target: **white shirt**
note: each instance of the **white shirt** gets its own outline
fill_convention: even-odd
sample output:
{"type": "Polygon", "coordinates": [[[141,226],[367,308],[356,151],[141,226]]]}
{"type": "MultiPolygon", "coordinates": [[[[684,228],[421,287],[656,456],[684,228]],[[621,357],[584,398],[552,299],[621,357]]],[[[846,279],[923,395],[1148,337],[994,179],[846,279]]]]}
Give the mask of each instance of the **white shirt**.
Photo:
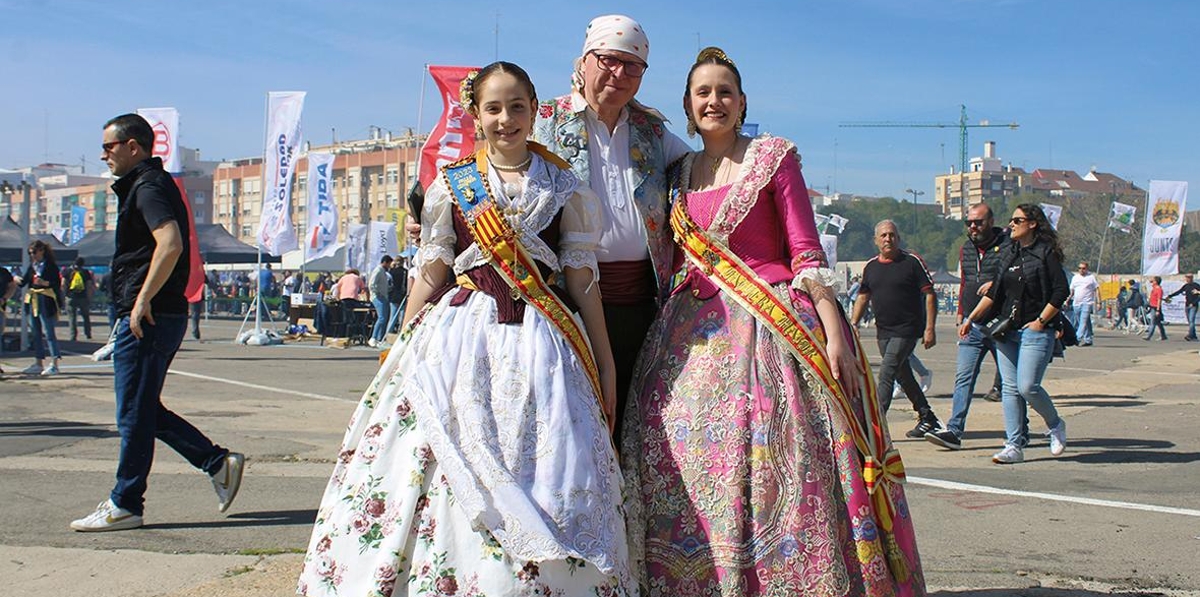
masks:
{"type": "Polygon", "coordinates": [[[1075,272],[1070,283],[1071,294],[1075,305],[1095,304],[1099,285],[1094,275],[1090,274],[1084,275],[1075,272]]]}
{"type": "MultiPolygon", "coordinates": [[[[628,109],[622,109],[612,133],[589,106],[583,110],[589,145],[589,185],[599,198],[603,213],[599,248],[595,251],[599,262],[649,260],[648,237],[633,197],[635,178],[630,156],[630,128],[628,124],[628,109]]],[[[663,147],[667,165],[691,149],[678,136],[664,130],[663,147]]]]}

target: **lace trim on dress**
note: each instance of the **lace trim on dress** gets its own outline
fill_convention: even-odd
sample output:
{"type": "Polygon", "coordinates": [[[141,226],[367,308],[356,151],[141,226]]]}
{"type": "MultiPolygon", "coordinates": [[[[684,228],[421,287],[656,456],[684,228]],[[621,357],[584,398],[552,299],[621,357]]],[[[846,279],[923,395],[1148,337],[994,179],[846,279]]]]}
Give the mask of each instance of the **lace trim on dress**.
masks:
{"type": "Polygon", "coordinates": [[[804,269],[796,273],[790,285],[792,288],[803,291],[809,295],[815,303],[820,297],[836,300],[836,289],[840,287],[841,279],[837,272],[827,267],[814,267],[804,269]]]}
{"type": "Polygon", "coordinates": [[[751,140],[738,175],[721,204],[709,231],[717,238],[725,242],[732,233],[756,204],[760,192],[770,181],[782,160],[791,152],[795,152],[795,146],[786,139],[764,134],[751,140]]]}
{"type": "Polygon", "coordinates": [[[598,263],[594,252],[592,251],[577,249],[568,249],[560,251],[559,261],[562,268],[590,269],[593,273],[593,283],[598,281],[598,263]]]}
{"type": "Polygon", "coordinates": [[[414,264],[418,269],[422,268],[426,265],[439,261],[448,266],[453,266],[455,263],[455,257],[453,249],[442,246],[438,244],[424,244],[418,250],[414,257],[414,264]]]}

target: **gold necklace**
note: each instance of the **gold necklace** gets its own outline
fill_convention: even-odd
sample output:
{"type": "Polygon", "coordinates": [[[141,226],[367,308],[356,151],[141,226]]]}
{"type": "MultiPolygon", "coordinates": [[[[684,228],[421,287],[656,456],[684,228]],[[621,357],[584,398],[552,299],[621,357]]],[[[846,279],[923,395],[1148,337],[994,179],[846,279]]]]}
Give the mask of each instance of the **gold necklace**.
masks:
{"type": "Polygon", "coordinates": [[[738,143],[736,137],[734,142],[724,151],[715,159],[705,152],[705,156],[711,163],[709,166],[710,174],[714,179],[720,167],[725,163],[724,157],[725,158],[732,155],[732,153],[736,148],[738,143]]]}

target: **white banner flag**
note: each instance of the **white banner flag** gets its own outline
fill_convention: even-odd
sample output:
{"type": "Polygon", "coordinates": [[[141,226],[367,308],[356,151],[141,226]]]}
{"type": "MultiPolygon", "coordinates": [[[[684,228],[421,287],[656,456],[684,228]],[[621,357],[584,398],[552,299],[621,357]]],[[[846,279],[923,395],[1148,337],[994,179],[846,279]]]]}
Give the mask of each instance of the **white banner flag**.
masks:
{"type": "Polygon", "coordinates": [[[161,158],[166,172],[174,174],[182,173],[183,168],[178,149],[179,116],[177,110],[171,107],[162,108],[141,108],[137,110],[137,114],[143,117],[150,125],[154,133],[154,146],[152,150],[152,156],[161,158]]]}
{"type": "Polygon", "coordinates": [[[1057,230],[1059,221],[1063,210],[1061,206],[1050,204],[1041,203],[1040,206],[1043,210],[1053,229],[1057,230]]]}
{"type": "Polygon", "coordinates": [[[384,255],[396,256],[399,251],[396,223],[391,222],[371,221],[369,230],[367,246],[367,265],[372,268],[379,264],[384,255]]]}
{"type": "Polygon", "coordinates": [[[1179,242],[1185,209],[1188,183],[1181,181],[1157,181],[1151,180],[1146,203],[1143,245],[1142,274],[1147,275],[1173,275],[1178,272],[1179,242]]]}
{"type": "Polygon", "coordinates": [[[1109,221],[1109,226],[1126,233],[1130,233],[1135,220],[1136,207],[1115,201],[1112,204],[1109,221]]]}
{"type": "Polygon", "coordinates": [[[285,252],[299,248],[290,213],[291,195],[291,183],[301,139],[301,121],[305,92],[268,92],[268,107],[267,142],[262,181],[263,202],[258,237],[259,246],[269,254],[278,256],[285,252]]]}
{"type": "Polygon", "coordinates": [[[334,254],[338,248],[337,240],[338,230],[338,211],[333,198],[331,180],[335,156],[328,153],[310,153],[307,158],[308,173],[307,178],[307,226],[305,246],[305,260],[309,261],[334,254]]]}
{"type": "Polygon", "coordinates": [[[354,268],[364,275],[370,271],[366,268],[367,262],[366,250],[367,246],[368,226],[364,224],[349,224],[347,228],[347,235],[345,255],[346,259],[346,269],[354,268]]]}
{"type": "Polygon", "coordinates": [[[839,234],[844,232],[844,227],[848,224],[849,220],[848,219],[836,214],[830,214],[827,228],[830,227],[836,227],[839,234]]]}
{"type": "Polygon", "coordinates": [[[829,216],[818,213],[814,213],[814,220],[816,228],[819,233],[824,234],[829,224],[831,218],[829,216]]]}
{"type": "Polygon", "coordinates": [[[838,236],[829,234],[820,234],[820,242],[828,260],[828,267],[835,270],[837,263],[837,256],[838,236]]]}

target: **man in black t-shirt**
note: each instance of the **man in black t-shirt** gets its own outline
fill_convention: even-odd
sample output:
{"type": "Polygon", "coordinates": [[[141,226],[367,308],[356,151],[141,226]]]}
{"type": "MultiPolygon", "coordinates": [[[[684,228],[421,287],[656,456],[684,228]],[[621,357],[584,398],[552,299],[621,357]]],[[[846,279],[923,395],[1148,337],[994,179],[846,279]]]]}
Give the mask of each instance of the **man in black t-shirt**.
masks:
{"type": "Polygon", "coordinates": [[[191,225],[181,193],[159,158],[150,156],[156,136],[145,118],[128,113],[105,122],[101,156],[118,179],[112,186],[117,198],[116,249],[113,260],[110,288],[118,319],[112,354],[118,430],[121,437],[116,483],[108,499],[100,503],[93,513],[70,524],[75,531],[113,531],[141,527],[144,501],[156,437],[161,439],[196,467],[208,473],[218,496],[218,509],[224,513],[238,492],[245,457],[216,445],[201,432],[161,403],[161,392],[168,368],[186,332],[188,307],[185,292],[190,272],[189,233],[191,225]]]}
{"type": "Polygon", "coordinates": [[[936,299],[930,274],[919,256],[899,249],[900,237],[895,223],[884,219],[875,226],[875,242],[880,254],[868,262],[863,271],[862,280],[851,318],[852,324],[857,328],[869,301],[875,315],[878,345],[883,359],[876,380],[877,399],[885,412],[890,406],[894,383],[898,380],[918,415],[919,421],[915,428],[905,433],[908,438],[919,438],[941,427],[908,362],[919,340],[927,350],[936,344],[935,324],[937,311],[936,299]]]}

